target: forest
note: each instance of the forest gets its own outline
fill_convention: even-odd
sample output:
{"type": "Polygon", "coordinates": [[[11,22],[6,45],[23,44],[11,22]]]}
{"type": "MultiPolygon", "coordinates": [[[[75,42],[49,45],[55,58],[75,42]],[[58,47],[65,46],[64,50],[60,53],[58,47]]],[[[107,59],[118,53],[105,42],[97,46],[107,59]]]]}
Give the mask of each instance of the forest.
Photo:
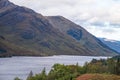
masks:
{"type": "MultiPolygon", "coordinates": [[[[111,78],[110,80],[120,80],[120,56],[116,56],[111,58],[106,59],[102,59],[98,60],[94,59],[90,62],[88,64],[87,62],[83,65],[85,66],[79,66],[79,65],[77,62],[76,65],[70,65],[58,64],[54,64],[52,68],[48,74],[46,73],[46,69],[44,68],[41,73],[33,75],[33,73],[31,70],[26,80],[76,80],[76,78],[84,74],[96,74],[109,75],[113,75],[109,78],[111,78]],[[118,77],[115,77],[116,75],[118,77]],[[114,79],[111,79],[113,78],[114,76],[114,79]]],[[[17,77],[13,80],[22,80],[17,77]]],[[[103,79],[98,79],[99,78],[95,79],[92,80],[101,80],[103,79]]]]}

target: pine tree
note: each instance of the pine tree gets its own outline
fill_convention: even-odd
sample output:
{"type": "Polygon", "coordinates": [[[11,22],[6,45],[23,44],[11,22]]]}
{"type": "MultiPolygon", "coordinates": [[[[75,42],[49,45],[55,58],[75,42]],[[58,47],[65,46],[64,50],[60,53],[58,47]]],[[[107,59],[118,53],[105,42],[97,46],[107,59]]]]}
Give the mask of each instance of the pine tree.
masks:
{"type": "Polygon", "coordinates": [[[31,70],[27,78],[27,80],[31,80],[29,79],[33,77],[33,72],[31,70]]]}
{"type": "Polygon", "coordinates": [[[119,75],[120,75],[120,58],[117,58],[116,65],[116,74],[119,75]]]}

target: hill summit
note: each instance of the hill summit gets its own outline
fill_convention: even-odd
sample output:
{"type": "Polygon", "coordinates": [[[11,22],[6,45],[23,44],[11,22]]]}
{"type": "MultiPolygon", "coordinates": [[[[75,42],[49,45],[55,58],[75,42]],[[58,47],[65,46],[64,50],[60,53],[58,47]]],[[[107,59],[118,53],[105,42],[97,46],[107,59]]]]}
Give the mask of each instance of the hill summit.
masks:
{"type": "Polygon", "coordinates": [[[41,14],[37,13],[29,8],[18,6],[12,3],[7,0],[0,0],[0,56],[39,56],[58,55],[75,55],[94,56],[110,56],[117,55],[117,52],[114,51],[104,44],[94,36],[92,35],[80,26],[61,16],[44,16],[41,14]]]}

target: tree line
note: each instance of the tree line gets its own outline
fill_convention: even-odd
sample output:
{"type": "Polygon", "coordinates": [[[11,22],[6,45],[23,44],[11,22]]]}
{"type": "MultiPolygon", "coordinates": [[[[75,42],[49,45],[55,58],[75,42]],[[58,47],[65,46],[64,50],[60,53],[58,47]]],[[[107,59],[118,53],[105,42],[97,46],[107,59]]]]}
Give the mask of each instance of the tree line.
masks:
{"type": "MultiPolygon", "coordinates": [[[[76,78],[77,77],[83,74],[90,73],[94,74],[93,73],[107,74],[111,74],[120,75],[120,56],[114,56],[116,57],[106,59],[102,59],[98,60],[94,59],[90,62],[88,64],[87,62],[83,65],[85,66],[79,66],[78,62],[76,65],[70,65],[58,64],[54,64],[54,65],[48,74],[46,74],[46,72],[45,68],[43,69],[41,73],[34,75],[33,74],[31,70],[26,80],[75,80],[76,78]]],[[[22,80],[17,77],[13,80],[22,80]]]]}

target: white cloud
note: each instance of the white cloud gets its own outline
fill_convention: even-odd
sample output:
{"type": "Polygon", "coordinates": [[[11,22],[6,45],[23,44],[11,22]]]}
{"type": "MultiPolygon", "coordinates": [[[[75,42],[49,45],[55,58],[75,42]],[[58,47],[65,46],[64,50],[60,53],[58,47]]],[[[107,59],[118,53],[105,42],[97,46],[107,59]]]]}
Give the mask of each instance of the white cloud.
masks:
{"type": "Polygon", "coordinates": [[[120,40],[120,22],[120,0],[9,0],[19,5],[28,7],[44,15],[49,16],[56,15],[60,15],[70,19],[75,22],[81,25],[85,24],[84,27],[93,34],[99,37],[113,38],[114,39],[120,40]],[[116,26],[110,25],[106,27],[106,23],[117,25],[117,29],[116,26]],[[95,26],[89,24],[91,24],[98,24],[95,26]],[[112,31],[113,30],[115,31],[112,31]]]}
{"type": "Polygon", "coordinates": [[[120,42],[120,27],[118,28],[113,27],[109,26],[105,27],[99,27],[88,25],[90,26],[85,27],[85,29],[94,35],[96,35],[98,37],[110,39],[115,40],[119,40],[120,42]]]}
{"type": "Polygon", "coordinates": [[[75,19],[83,20],[84,19],[89,20],[91,23],[91,19],[93,21],[95,18],[96,22],[98,21],[105,22],[106,22],[106,21],[111,23],[120,24],[120,8],[119,10],[120,6],[120,1],[114,0],[9,0],[19,5],[25,6],[33,9],[36,11],[45,15],[60,15],[70,18],[74,16],[76,16],[75,19]]]}

